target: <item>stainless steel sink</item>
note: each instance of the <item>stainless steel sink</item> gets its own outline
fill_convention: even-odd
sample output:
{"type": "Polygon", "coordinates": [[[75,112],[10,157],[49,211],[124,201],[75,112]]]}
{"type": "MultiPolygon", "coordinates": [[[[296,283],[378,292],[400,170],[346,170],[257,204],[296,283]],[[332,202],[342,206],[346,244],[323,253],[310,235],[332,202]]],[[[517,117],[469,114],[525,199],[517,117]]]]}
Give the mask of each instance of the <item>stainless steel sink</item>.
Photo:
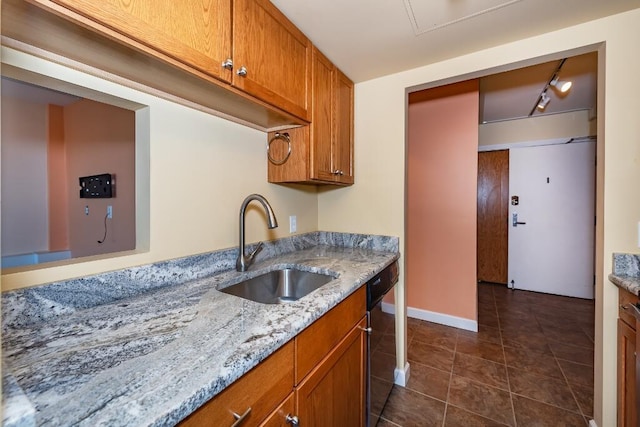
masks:
{"type": "Polygon", "coordinates": [[[268,304],[275,304],[294,301],[299,299],[334,279],[335,278],[329,275],[304,271],[292,268],[285,268],[283,269],[275,270],[219,290],[225,293],[241,297],[256,302],[268,304]]]}

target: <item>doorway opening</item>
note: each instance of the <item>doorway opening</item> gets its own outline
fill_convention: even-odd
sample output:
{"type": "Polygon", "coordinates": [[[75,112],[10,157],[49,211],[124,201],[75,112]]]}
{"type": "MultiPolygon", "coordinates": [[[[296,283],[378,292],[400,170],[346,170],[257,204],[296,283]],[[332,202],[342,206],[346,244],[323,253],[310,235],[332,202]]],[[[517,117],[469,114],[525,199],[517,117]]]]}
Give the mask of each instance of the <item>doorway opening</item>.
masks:
{"type": "MultiPolygon", "coordinates": [[[[505,358],[492,363],[503,363],[510,382],[527,381],[531,383],[555,385],[566,391],[559,395],[567,401],[560,404],[551,396],[526,396],[534,405],[560,407],[569,417],[587,419],[593,416],[594,328],[594,301],[519,290],[509,290],[504,279],[502,285],[477,284],[476,264],[471,279],[452,280],[450,272],[466,271],[470,264],[477,263],[477,227],[470,233],[466,216],[460,214],[472,205],[477,220],[477,186],[471,200],[464,194],[455,191],[462,181],[477,180],[477,151],[474,166],[450,154],[464,144],[455,140],[448,144],[439,144],[423,158],[429,158],[436,164],[417,164],[412,156],[424,148],[425,142],[414,136],[415,126],[424,116],[412,116],[412,100],[417,103],[421,94],[426,100],[437,91],[443,92],[445,86],[409,93],[407,162],[407,245],[406,262],[407,316],[431,322],[427,327],[437,323],[464,329],[455,312],[471,298],[476,308],[476,321],[473,348],[479,350],[472,357],[484,358],[481,348],[495,347],[498,354],[505,358]],[[440,317],[433,309],[415,310],[420,296],[430,295],[429,303],[446,298],[447,292],[465,280],[465,291],[448,300],[450,311],[440,317]],[[436,195],[425,193],[416,195],[411,192],[419,182],[413,172],[446,189],[436,195]],[[456,260],[456,267],[449,271],[427,259],[431,251],[456,260]],[[466,257],[469,242],[465,239],[457,240],[458,245],[451,245],[452,236],[457,237],[464,228],[467,237],[473,240],[474,259],[470,263],[466,257]],[[411,226],[412,222],[425,229],[436,218],[432,234],[423,237],[411,226]],[[412,265],[419,274],[417,279],[411,277],[412,265]],[[426,241],[437,250],[424,250],[426,241]],[[439,209],[439,216],[430,217],[435,208],[439,209]],[[567,303],[573,305],[569,311],[562,307],[567,303]],[[420,243],[416,248],[412,247],[411,240],[420,243]],[[435,239],[436,233],[447,238],[435,239]],[[545,367],[553,367],[553,371],[544,371],[545,367]]],[[[555,145],[561,138],[565,144],[572,138],[595,135],[596,123],[594,110],[584,109],[579,111],[558,112],[534,118],[514,117],[510,120],[478,121],[479,113],[475,116],[478,141],[490,133],[499,137],[485,144],[493,149],[509,149],[512,143],[523,144],[517,148],[535,145],[555,145]],[[548,135],[555,122],[580,122],[584,132],[575,132],[570,126],[553,135],[548,135]],[[513,139],[513,129],[526,121],[535,124],[526,136],[521,130],[515,133],[521,139],[513,139]],[[542,140],[544,144],[531,144],[542,140]]],[[[512,213],[521,214],[518,222],[527,222],[521,212],[510,212],[508,208],[512,195],[507,191],[498,198],[507,201],[506,220],[497,221],[509,226],[512,213]]],[[[446,117],[450,133],[458,132],[460,126],[451,127],[451,117],[463,110],[458,106],[447,110],[451,113],[446,117]]],[[[443,119],[427,126],[430,140],[436,139],[434,127],[445,126],[443,119]]],[[[518,409],[521,393],[528,393],[523,389],[505,399],[512,399],[511,407],[518,409]]],[[[476,103],[480,111],[487,111],[481,102],[485,100],[480,82],[476,103]]],[[[544,175],[544,185],[556,184],[557,175],[544,175]]],[[[592,185],[591,196],[595,195],[595,173],[589,178],[592,185]]],[[[593,274],[594,250],[591,246],[591,278],[593,274]]],[[[433,116],[447,107],[443,104],[434,109],[433,116]]],[[[576,147],[584,144],[575,140],[567,146],[576,147]]],[[[597,71],[597,54],[593,52],[594,64],[597,71]]],[[[448,85],[450,92],[457,85],[465,82],[448,85]]],[[[471,105],[465,118],[474,112],[471,105]]],[[[410,343],[408,353],[415,351],[410,343]]],[[[561,100],[552,100],[558,106],[561,100]]]]}

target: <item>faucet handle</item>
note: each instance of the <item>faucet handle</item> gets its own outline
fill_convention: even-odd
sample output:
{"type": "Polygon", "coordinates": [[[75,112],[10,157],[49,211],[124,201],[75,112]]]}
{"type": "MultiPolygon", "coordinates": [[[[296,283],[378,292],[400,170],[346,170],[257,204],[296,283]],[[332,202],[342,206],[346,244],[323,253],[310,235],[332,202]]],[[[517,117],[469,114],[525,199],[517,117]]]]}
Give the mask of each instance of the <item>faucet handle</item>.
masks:
{"type": "Polygon", "coordinates": [[[248,255],[249,263],[253,262],[253,260],[258,253],[263,249],[263,242],[258,242],[256,246],[252,252],[248,255]]]}

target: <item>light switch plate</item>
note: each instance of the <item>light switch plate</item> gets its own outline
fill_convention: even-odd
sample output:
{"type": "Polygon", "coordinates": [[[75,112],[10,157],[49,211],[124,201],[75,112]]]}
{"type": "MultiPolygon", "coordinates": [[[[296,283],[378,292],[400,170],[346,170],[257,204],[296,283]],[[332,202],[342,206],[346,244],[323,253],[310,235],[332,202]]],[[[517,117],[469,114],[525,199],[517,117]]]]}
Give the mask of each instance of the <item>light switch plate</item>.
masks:
{"type": "Polygon", "coordinates": [[[289,217],[290,233],[293,233],[297,231],[297,218],[294,214],[289,217]]]}

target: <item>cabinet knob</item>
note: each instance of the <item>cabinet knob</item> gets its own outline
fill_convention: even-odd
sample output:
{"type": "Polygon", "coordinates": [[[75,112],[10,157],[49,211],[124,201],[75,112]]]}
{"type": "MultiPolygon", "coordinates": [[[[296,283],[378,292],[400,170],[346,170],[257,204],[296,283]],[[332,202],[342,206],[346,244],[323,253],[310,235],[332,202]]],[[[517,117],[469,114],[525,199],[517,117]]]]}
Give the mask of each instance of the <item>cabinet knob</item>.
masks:
{"type": "Polygon", "coordinates": [[[226,69],[231,70],[233,69],[233,62],[231,58],[227,58],[223,63],[222,61],[222,67],[226,69]]]}
{"type": "Polygon", "coordinates": [[[285,419],[287,423],[288,423],[295,427],[299,426],[299,420],[297,416],[293,416],[289,414],[288,414],[285,419]]]}
{"type": "Polygon", "coordinates": [[[342,175],[340,176],[344,175],[344,172],[341,170],[336,170],[332,173],[335,175],[342,175]]]}
{"type": "Polygon", "coordinates": [[[247,70],[245,66],[243,66],[237,71],[237,75],[243,77],[245,77],[247,74],[247,70]]]}

